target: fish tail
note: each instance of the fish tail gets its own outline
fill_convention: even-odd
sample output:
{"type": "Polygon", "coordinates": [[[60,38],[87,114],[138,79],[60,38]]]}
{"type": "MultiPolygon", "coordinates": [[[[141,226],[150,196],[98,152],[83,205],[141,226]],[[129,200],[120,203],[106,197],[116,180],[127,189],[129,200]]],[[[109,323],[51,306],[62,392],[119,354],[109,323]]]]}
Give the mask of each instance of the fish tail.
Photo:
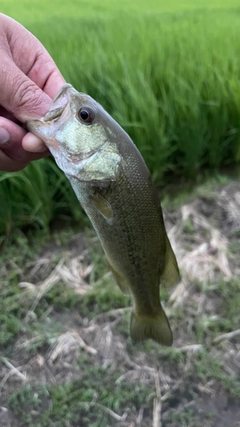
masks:
{"type": "Polygon", "coordinates": [[[147,339],[152,339],[162,345],[171,346],[173,341],[173,336],[166,314],[161,306],[159,313],[154,316],[148,316],[139,314],[135,311],[132,312],[130,330],[131,336],[133,341],[138,342],[143,341],[147,339]]]}

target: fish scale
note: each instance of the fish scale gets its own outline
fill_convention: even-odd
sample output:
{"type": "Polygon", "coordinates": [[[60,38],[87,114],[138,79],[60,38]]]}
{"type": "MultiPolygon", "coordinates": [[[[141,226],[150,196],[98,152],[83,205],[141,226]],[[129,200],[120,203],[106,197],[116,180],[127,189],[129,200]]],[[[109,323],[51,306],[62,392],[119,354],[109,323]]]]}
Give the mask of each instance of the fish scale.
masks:
{"type": "Polygon", "coordinates": [[[164,345],[172,345],[172,332],[167,318],[161,304],[159,290],[159,286],[169,287],[175,285],[179,280],[179,272],[176,259],[167,236],[158,195],[145,162],[137,148],[127,134],[99,104],[87,95],[77,92],[71,85],[65,84],[53,102],[45,118],[28,122],[28,127],[31,132],[43,139],[60,167],[69,179],[76,195],[89,218],[100,240],[117,284],[124,293],[131,294],[133,301],[133,309],[131,319],[130,332],[134,341],[140,341],[150,338],[164,345]]]}

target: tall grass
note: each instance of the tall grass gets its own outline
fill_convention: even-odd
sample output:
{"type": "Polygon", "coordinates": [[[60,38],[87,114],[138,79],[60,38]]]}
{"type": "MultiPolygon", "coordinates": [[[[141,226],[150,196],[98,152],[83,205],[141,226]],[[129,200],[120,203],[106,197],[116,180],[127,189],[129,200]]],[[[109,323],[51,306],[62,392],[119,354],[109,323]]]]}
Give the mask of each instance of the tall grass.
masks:
{"type": "Polygon", "coordinates": [[[23,0],[19,3],[14,0],[1,0],[1,12],[9,15],[19,21],[24,25],[28,25],[32,23],[35,25],[37,21],[46,21],[48,17],[54,17],[56,20],[64,18],[77,18],[78,20],[85,19],[90,20],[95,16],[97,19],[117,17],[123,12],[133,16],[141,14],[149,15],[153,14],[170,13],[190,11],[215,10],[224,10],[232,8],[239,8],[239,0],[186,0],[182,1],[176,0],[144,0],[112,0],[91,0],[85,1],[83,0],[63,2],[60,0],[42,0],[39,7],[39,0],[23,0]]]}
{"type": "Polygon", "coordinates": [[[71,206],[71,213],[75,220],[80,220],[82,214],[77,201],[69,183],[61,172],[53,162],[49,160],[41,160],[31,164],[24,170],[19,173],[2,173],[0,176],[0,233],[8,236],[17,228],[27,228],[30,226],[35,228],[48,228],[50,223],[57,218],[64,219],[69,213],[69,206],[71,206]]]}
{"type": "MultiPolygon", "coordinates": [[[[186,11],[173,13],[129,13],[119,12],[118,17],[107,15],[103,18],[81,18],[81,10],[76,11],[76,18],[50,18],[32,25],[29,20],[28,28],[42,41],[56,61],[67,81],[73,84],[78,90],[86,92],[98,100],[117,121],[125,128],[141,151],[156,182],[161,184],[181,178],[191,179],[205,169],[216,170],[223,166],[237,164],[240,160],[240,138],[239,133],[240,111],[240,60],[239,51],[240,29],[240,9],[186,11]]],[[[66,206],[66,183],[53,172],[52,164],[44,160],[40,163],[34,163],[24,171],[17,174],[5,174],[1,175],[0,193],[5,199],[8,214],[13,222],[18,218],[21,224],[21,212],[27,209],[31,216],[31,221],[47,224],[56,214],[55,206],[58,202],[55,191],[66,206]],[[42,198],[30,197],[29,184],[33,185],[35,173],[39,180],[42,198]],[[6,196],[6,185],[11,196],[6,196]]],[[[76,211],[76,205],[72,198],[68,203],[70,212],[76,211]]],[[[198,0],[198,7],[204,4],[198,0]]]]}

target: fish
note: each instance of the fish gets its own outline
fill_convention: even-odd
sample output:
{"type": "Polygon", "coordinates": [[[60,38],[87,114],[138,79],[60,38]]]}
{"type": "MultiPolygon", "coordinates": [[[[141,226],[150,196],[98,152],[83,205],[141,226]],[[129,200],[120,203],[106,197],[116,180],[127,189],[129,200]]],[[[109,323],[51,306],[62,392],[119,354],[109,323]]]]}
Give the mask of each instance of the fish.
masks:
{"type": "Polygon", "coordinates": [[[171,346],[173,341],[172,331],[160,299],[160,287],[169,288],[177,284],[180,279],[178,264],[166,232],[161,206],[157,191],[143,157],[129,136],[123,129],[104,109],[101,105],[88,95],[77,91],[72,85],[66,83],[60,90],[52,102],[48,112],[43,118],[27,121],[28,130],[44,141],[59,167],[67,176],[80,203],[90,220],[100,240],[114,278],[122,293],[132,296],[133,306],[130,324],[130,334],[133,341],[138,342],[151,339],[162,345],[171,346]]]}

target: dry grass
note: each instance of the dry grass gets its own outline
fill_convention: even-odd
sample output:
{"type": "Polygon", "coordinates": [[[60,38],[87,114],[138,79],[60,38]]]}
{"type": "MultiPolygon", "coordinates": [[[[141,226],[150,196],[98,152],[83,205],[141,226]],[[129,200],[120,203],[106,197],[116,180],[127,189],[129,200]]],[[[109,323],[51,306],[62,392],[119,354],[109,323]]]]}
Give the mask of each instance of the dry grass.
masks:
{"type": "MultiPolygon", "coordinates": [[[[22,426],[44,425],[59,426],[109,426],[134,427],[138,426],[169,427],[183,426],[228,427],[238,426],[240,415],[239,403],[240,399],[240,317],[239,313],[240,301],[239,285],[240,269],[239,257],[240,239],[240,200],[239,181],[203,194],[175,211],[166,213],[167,228],[181,268],[182,281],[172,292],[167,302],[167,296],[163,292],[163,299],[174,333],[174,345],[172,349],[165,349],[151,342],[137,346],[132,344],[128,335],[129,305],[112,308],[119,293],[98,253],[99,247],[94,237],[90,242],[96,252],[90,256],[85,244],[79,247],[80,235],[72,237],[65,248],[46,248],[37,259],[27,264],[25,270],[16,264],[19,274],[20,300],[24,307],[23,329],[5,349],[0,374],[0,396],[2,400],[1,425],[22,426]],[[81,391],[77,397],[70,390],[71,404],[64,403],[66,420],[59,418],[53,410],[56,404],[54,394],[60,388],[68,390],[77,382],[81,391]],[[72,309],[57,311],[55,307],[57,297],[46,304],[50,294],[55,292],[60,283],[64,292],[77,299],[76,304],[71,301],[72,309]],[[32,402],[22,387],[28,385],[34,390],[40,386],[45,388],[46,396],[38,395],[39,406],[32,402]],[[109,289],[110,302],[104,312],[97,299],[104,291],[105,286],[109,289]],[[19,409],[21,392],[24,396],[23,408],[31,410],[28,418],[19,409]],[[101,392],[106,389],[104,397],[101,392]],[[116,404],[117,399],[123,403],[116,404]]],[[[4,274],[10,269],[6,262],[4,274]]]]}

